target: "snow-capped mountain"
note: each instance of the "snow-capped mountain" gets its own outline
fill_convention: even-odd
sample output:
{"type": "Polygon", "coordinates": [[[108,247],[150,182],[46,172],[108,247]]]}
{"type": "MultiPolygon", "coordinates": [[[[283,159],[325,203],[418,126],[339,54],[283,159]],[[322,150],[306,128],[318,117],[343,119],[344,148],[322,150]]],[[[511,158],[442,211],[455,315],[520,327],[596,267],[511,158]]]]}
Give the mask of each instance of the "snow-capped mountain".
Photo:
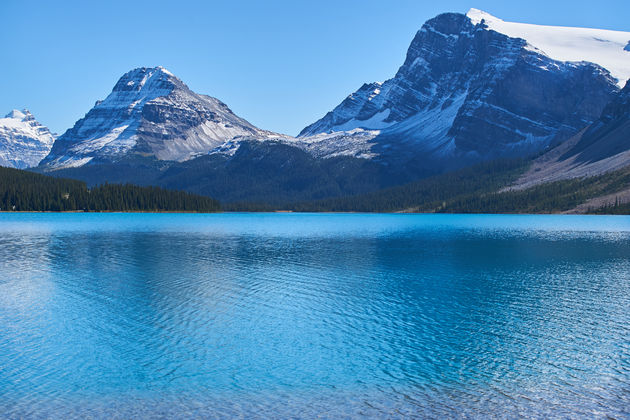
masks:
{"type": "Polygon", "coordinates": [[[96,103],[90,111],[70,129],[58,138],[49,156],[44,159],[42,166],[48,170],[83,166],[88,163],[115,162],[129,155],[149,156],[168,161],[184,161],[217,149],[229,153],[234,143],[246,139],[278,139],[284,136],[258,129],[245,120],[235,115],[224,103],[213,97],[194,93],[179,79],[162,67],[134,69],[121,77],[107,98],[96,103]]]}
{"type": "Polygon", "coordinates": [[[106,99],[98,102],[86,115],[56,141],[50,154],[41,162],[39,169],[97,184],[104,182],[128,182],[187,190],[227,201],[288,202],[362,193],[404,183],[485,160],[511,156],[529,157],[569,138],[599,120],[605,107],[620,93],[621,77],[630,78],[630,33],[584,29],[547,27],[505,22],[473,8],[468,14],[446,13],[427,21],[414,37],[402,66],[393,78],[381,83],[366,84],[317,122],[305,128],[297,138],[261,130],[236,115],[218,99],[192,92],[183,82],[162,67],[134,69],[123,76],[106,99]]]}
{"type": "Polygon", "coordinates": [[[504,156],[523,155],[543,149],[553,142],[567,138],[598,118],[603,108],[619,90],[619,86],[630,76],[630,54],[626,47],[630,39],[630,33],[590,29],[553,27],[506,22],[473,8],[467,15],[452,13],[442,14],[424,24],[411,43],[404,63],[393,78],[381,83],[365,84],[324,117],[304,129],[298,137],[305,138],[326,133],[332,138],[346,138],[346,143],[352,143],[350,131],[360,134],[354,141],[358,153],[366,155],[366,151],[382,160],[389,161],[421,156],[424,161],[443,166],[454,161],[467,162],[504,156]]]}
{"type": "Polygon", "coordinates": [[[22,169],[37,166],[42,159],[50,152],[55,139],[55,135],[49,131],[49,129],[38,122],[28,110],[24,109],[23,111],[13,110],[3,118],[0,118],[0,166],[12,167],[22,169]]]}
{"type": "Polygon", "coordinates": [[[452,13],[442,14],[424,24],[411,43],[404,63],[393,78],[381,83],[365,84],[320,120],[305,128],[297,139],[259,129],[236,115],[218,99],[192,92],[182,81],[162,67],[134,69],[123,76],[106,99],[98,102],[86,115],[56,141],[51,153],[41,163],[45,170],[80,167],[88,163],[111,163],[130,156],[150,156],[162,161],[186,161],[205,154],[232,155],[244,140],[277,140],[306,151],[316,158],[347,156],[374,160],[398,167],[410,166],[413,173],[424,173],[497,157],[525,155],[542,150],[552,143],[568,138],[598,118],[603,108],[619,90],[619,77],[630,77],[630,52],[624,50],[630,40],[630,33],[589,29],[550,27],[506,22],[473,8],[467,15],[452,13]]]}

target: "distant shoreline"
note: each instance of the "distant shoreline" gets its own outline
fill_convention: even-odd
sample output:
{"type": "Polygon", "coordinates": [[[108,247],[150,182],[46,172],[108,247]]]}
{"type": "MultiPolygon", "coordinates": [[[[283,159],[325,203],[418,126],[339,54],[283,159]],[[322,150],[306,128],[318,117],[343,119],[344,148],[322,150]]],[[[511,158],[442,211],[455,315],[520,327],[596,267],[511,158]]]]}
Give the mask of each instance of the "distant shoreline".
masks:
{"type": "Polygon", "coordinates": [[[184,211],[119,211],[115,210],[101,211],[85,211],[81,210],[63,211],[8,211],[0,210],[0,214],[39,214],[66,214],[79,213],[92,214],[105,213],[110,214],[114,213],[127,214],[236,214],[240,213],[259,214],[356,214],[377,214],[420,215],[529,215],[534,216],[551,215],[574,216],[630,216],[625,214],[601,213],[596,214],[590,213],[573,213],[559,212],[537,213],[450,213],[424,212],[408,212],[404,211],[388,212],[372,212],[350,211],[325,211],[317,212],[281,210],[269,211],[226,211],[206,212],[184,211]]]}

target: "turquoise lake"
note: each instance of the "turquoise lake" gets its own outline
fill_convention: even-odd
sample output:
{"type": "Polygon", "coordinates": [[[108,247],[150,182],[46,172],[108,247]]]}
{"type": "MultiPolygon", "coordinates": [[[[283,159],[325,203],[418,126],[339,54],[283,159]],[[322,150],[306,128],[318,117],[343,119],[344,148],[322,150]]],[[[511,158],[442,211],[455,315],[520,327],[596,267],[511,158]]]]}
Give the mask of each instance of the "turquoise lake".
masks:
{"type": "Polygon", "coordinates": [[[443,417],[630,418],[630,216],[604,216],[301,214],[17,214],[0,214],[0,417],[12,418],[242,417],[246,418],[443,417]]]}

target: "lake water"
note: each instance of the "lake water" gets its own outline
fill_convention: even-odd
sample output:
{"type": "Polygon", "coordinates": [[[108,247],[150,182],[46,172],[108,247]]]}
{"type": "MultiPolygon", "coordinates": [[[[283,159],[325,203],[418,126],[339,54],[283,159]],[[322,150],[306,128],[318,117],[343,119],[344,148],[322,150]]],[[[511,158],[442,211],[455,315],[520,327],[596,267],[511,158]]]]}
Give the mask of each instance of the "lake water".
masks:
{"type": "Polygon", "coordinates": [[[175,417],[432,417],[630,417],[630,217],[611,216],[393,215],[327,214],[0,214],[0,411],[2,417],[96,418],[175,417]]]}

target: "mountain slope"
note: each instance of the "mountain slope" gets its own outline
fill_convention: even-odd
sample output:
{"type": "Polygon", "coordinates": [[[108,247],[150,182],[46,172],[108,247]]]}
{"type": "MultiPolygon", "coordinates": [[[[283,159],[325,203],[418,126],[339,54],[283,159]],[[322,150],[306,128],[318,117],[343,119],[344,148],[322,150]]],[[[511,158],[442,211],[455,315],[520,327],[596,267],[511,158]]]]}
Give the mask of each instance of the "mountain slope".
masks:
{"type": "Polygon", "coordinates": [[[524,189],[543,183],[567,179],[600,175],[612,171],[618,170],[630,165],[630,79],[624,89],[606,106],[599,119],[586,129],[557,147],[538,158],[534,162],[531,169],[516,181],[511,189],[524,189]]]}
{"type": "Polygon", "coordinates": [[[111,163],[131,155],[152,156],[159,160],[172,161],[184,161],[221,147],[229,149],[230,142],[245,138],[266,139],[283,137],[273,133],[258,129],[232,112],[224,103],[215,98],[194,93],[179,79],[162,67],[135,69],[122,76],[106,99],[98,102],[87,114],[57,140],[50,154],[42,163],[43,169],[48,170],[83,166],[88,163],[111,163]]]}
{"type": "MultiPolygon", "coordinates": [[[[563,213],[580,214],[584,213],[627,214],[630,209],[630,191],[624,190],[630,183],[630,166],[603,175],[545,183],[521,190],[511,190],[506,188],[529,166],[529,162],[522,160],[498,160],[483,163],[455,171],[430,177],[403,185],[348,197],[336,197],[292,204],[285,207],[286,210],[317,212],[326,211],[461,213],[563,213]]],[[[248,209],[233,205],[228,207],[240,210],[248,209]]]]}
{"type": "Polygon", "coordinates": [[[384,167],[368,159],[359,159],[343,155],[320,160],[302,149],[277,141],[241,140],[233,154],[213,153],[182,162],[170,162],[158,161],[153,158],[127,157],[116,162],[86,165],[81,167],[60,169],[48,173],[57,176],[82,180],[93,186],[106,182],[121,183],[128,182],[139,185],[155,185],[170,189],[183,190],[212,197],[224,202],[244,201],[277,205],[294,201],[352,194],[375,190],[396,183],[387,174],[384,167]]]}
{"type": "Polygon", "coordinates": [[[404,63],[393,78],[381,83],[366,84],[318,121],[305,128],[299,135],[304,138],[323,133],[347,132],[351,129],[361,133],[364,139],[356,143],[380,160],[398,165],[433,167],[435,171],[499,157],[525,155],[543,150],[551,144],[566,139],[597,119],[605,106],[619,89],[617,76],[630,76],[630,53],[623,48],[630,38],[630,33],[566,28],[538,27],[534,25],[510,24],[474,9],[467,15],[449,13],[440,15],[424,24],[411,43],[404,63]],[[591,47],[596,42],[609,47],[604,53],[591,47]],[[588,57],[598,63],[565,61],[588,57]],[[560,48],[570,38],[573,42],[569,48],[560,48]],[[603,37],[600,41],[593,41],[595,35],[603,37]],[[533,43],[521,37],[532,37],[533,32],[533,43]]]}
{"type": "Polygon", "coordinates": [[[40,124],[27,109],[22,111],[14,110],[5,116],[5,118],[0,118],[0,166],[12,167],[21,169],[36,166],[51,150],[55,137],[48,128],[40,124]]]}
{"type": "MultiPolygon", "coordinates": [[[[564,156],[565,158],[575,155],[579,155],[578,161],[583,162],[594,162],[603,160],[625,152],[630,151],[630,80],[628,80],[626,86],[615,98],[611,103],[607,105],[599,119],[587,130],[576,145],[564,156]]],[[[630,165],[630,158],[628,161],[630,165]]]]}

